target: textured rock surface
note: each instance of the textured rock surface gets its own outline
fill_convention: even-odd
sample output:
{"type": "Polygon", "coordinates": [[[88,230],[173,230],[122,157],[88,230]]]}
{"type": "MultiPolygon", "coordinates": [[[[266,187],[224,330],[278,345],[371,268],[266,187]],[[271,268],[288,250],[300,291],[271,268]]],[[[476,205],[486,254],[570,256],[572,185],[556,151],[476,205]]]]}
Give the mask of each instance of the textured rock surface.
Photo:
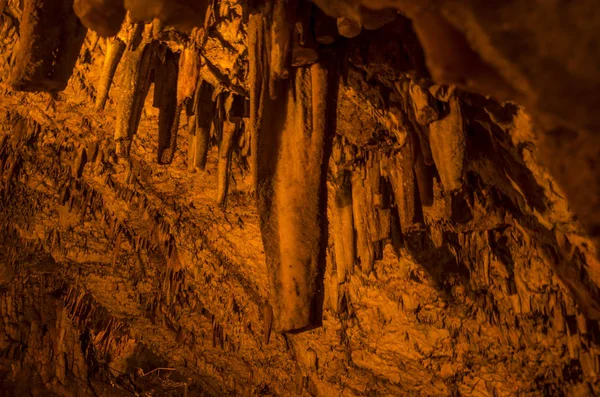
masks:
{"type": "MultiPolygon", "coordinates": [[[[22,93],[10,88],[7,77],[15,62],[21,12],[16,1],[8,1],[0,20],[0,380],[7,395],[178,395],[424,395],[431,396],[594,395],[600,392],[599,266],[592,242],[572,214],[562,188],[569,192],[597,177],[592,136],[596,127],[586,111],[570,114],[517,97],[528,109],[437,83],[427,48],[423,52],[411,21],[401,16],[380,27],[391,15],[353,7],[353,14],[339,12],[365,28],[358,36],[311,48],[339,57],[341,62],[335,135],[331,137],[327,184],[327,234],[317,286],[321,326],[295,335],[276,332],[280,311],[272,309],[274,298],[255,198],[256,125],[258,73],[250,58],[267,51],[252,37],[242,5],[224,0],[209,10],[206,27],[184,32],[149,24],[144,33],[160,63],[179,53],[179,86],[165,85],[153,74],[148,96],[132,98],[128,86],[132,80],[126,52],[135,50],[135,29],[125,25],[118,38],[127,45],[111,85],[105,56],[116,39],[104,40],[89,31],[68,86],[62,93],[22,93]],[[114,137],[126,96],[144,105],[128,156],[124,158],[114,137]],[[169,165],[157,158],[165,141],[164,111],[175,106],[180,117],[178,146],[169,165]],[[540,164],[540,152],[560,157],[552,174],[540,164]],[[105,106],[96,106],[104,91],[109,92],[105,106]],[[236,109],[233,96],[250,100],[236,109]],[[165,95],[176,100],[164,105],[165,95]]],[[[517,87],[548,101],[549,92],[505,74],[473,43],[469,47],[517,87]]],[[[599,96],[594,93],[584,99],[564,97],[564,102],[587,109],[599,96]]],[[[572,71],[587,77],[590,88],[598,74],[573,66],[572,71]]],[[[596,200],[575,207],[584,222],[585,207],[592,214],[596,200]]],[[[574,200],[598,199],[590,182],[588,194],[574,200]]],[[[290,155],[277,159],[283,166],[296,164],[290,155]]],[[[294,44],[309,48],[309,40],[295,39],[294,44]]],[[[267,85],[264,101],[275,102],[267,85]]],[[[505,41],[489,45],[501,52],[505,41]]],[[[474,4],[472,17],[483,24],[474,4]]]]}
{"type": "Polygon", "coordinates": [[[565,190],[575,211],[595,240],[596,247],[600,250],[599,224],[600,189],[597,160],[600,156],[600,141],[597,133],[600,123],[596,114],[600,101],[600,75],[596,72],[600,59],[600,9],[592,1],[564,2],[560,1],[524,2],[519,0],[469,1],[443,0],[439,1],[383,0],[342,0],[338,1],[316,0],[318,4],[334,16],[349,16],[357,20],[374,15],[382,15],[394,9],[411,18],[425,52],[428,67],[435,82],[452,84],[502,100],[514,100],[528,108],[540,126],[542,160],[565,190]]]}

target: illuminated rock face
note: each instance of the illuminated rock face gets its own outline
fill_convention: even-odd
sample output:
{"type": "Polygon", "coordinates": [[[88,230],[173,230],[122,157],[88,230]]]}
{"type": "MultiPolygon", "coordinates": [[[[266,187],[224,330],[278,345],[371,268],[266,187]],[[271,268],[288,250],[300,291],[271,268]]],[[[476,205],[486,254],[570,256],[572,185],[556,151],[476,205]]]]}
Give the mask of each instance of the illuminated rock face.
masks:
{"type": "Polygon", "coordinates": [[[596,119],[590,116],[598,100],[598,72],[586,66],[600,55],[590,32],[600,33],[593,6],[543,4],[539,11],[510,1],[495,5],[497,22],[474,2],[441,1],[429,8],[402,0],[385,2],[277,0],[269,2],[101,1],[0,0],[0,382],[9,395],[248,395],[593,395],[600,392],[599,264],[596,256],[598,191],[596,119]],[[547,25],[568,8],[567,22],[589,15],[585,28],[548,30],[547,25]],[[564,54],[547,50],[549,41],[573,40],[576,34],[582,39],[564,54]]]}

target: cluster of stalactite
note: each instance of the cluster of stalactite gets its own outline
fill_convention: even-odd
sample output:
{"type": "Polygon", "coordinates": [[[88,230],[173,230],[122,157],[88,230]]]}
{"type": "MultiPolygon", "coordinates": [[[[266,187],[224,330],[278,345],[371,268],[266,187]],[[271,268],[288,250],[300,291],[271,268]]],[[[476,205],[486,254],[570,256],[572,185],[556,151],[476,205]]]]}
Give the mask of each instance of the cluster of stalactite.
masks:
{"type": "MultiPolygon", "coordinates": [[[[217,203],[226,206],[234,152],[248,164],[254,184],[269,277],[274,329],[281,331],[297,331],[319,324],[319,303],[328,235],[333,243],[338,285],[344,284],[357,263],[365,274],[372,271],[376,260],[381,258],[385,241],[419,240],[427,230],[424,213],[434,207],[436,193],[448,199],[452,221],[465,222],[470,215],[463,187],[466,171],[467,137],[463,102],[450,88],[417,82],[411,78],[395,81],[393,91],[380,96],[388,129],[398,144],[376,151],[365,151],[348,142],[347,137],[335,137],[339,79],[347,59],[340,37],[352,39],[364,29],[377,29],[397,18],[396,12],[358,10],[355,18],[330,18],[310,2],[302,0],[278,0],[244,6],[248,50],[247,93],[214,84],[203,72],[208,66],[202,53],[210,21],[215,16],[215,5],[202,2],[74,1],[26,0],[23,7],[19,28],[20,38],[9,81],[15,90],[56,92],[65,88],[86,35],[82,23],[109,37],[95,105],[99,112],[105,108],[114,78],[119,74],[121,90],[113,96],[118,110],[114,136],[118,156],[128,160],[150,88],[154,84],[152,104],[159,112],[157,164],[168,164],[173,161],[183,112],[186,116],[189,139],[188,166],[193,170],[205,170],[209,147],[218,144],[217,203]],[[166,22],[185,29],[195,26],[175,47],[164,40],[166,22]]],[[[97,148],[79,148],[74,158],[73,177],[80,177],[87,162],[96,162],[100,152],[97,148]]],[[[116,259],[121,243],[122,227],[112,222],[116,259]]],[[[583,298],[590,313],[597,313],[593,290],[583,298]]],[[[74,204],[69,198],[71,186],[64,184],[59,202],[74,204]]]]}
{"type": "MultiPolygon", "coordinates": [[[[316,282],[324,250],[324,201],[328,143],[335,130],[335,104],[337,93],[337,68],[334,50],[326,47],[335,41],[336,21],[323,15],[311,3],[278,1],[250,14],[248,26],[249,68],[249,107],[240,95],[219,90],[200,77],[199,40],[190,40],[180,55],[158,40],[162,23],[132,22],[160,15],[165,22],[164,8],[156,15],[142,15],[139,10],[153,8],[125,2],[131,16],[126,21],[123,3],[82,1],[75,4],[75,11],[88,26],[95,27],[94,16],[103,13],[111,18],[99,32],[109,35],[120,34],[108,43],[96,104],[99,111],[105,106],[112,81],[120,63],[122,89],[117,98],[117,121],[115,135],[118,156],[129,158],[132,141],[139,124],[150,85],[154,83],[153,105],[159,109],[158,164],[168,164],[173,160],[181,111],[185,110],[189,119],[190,143],[189,161],[192,168],[204,169],[212,138],[219,142],[218,186],[217,200],[220,205],[226,204],[234,142],[242,135],[241,151],[249,155],[251,168],[255,180],[261,224],[271,282],[276,328],[283,331],[301,329],[315,323],[312,307],[317,288],[316,282]],[[246,110],[251,114],[245,133],[240,133],[246,110]]],[[[64,75],[74,67],[71,53],[78,53],[83,40],[73,40],[68,32],[47,45],[48,49],[69,48],[67,60],[55,78],[47,67],[26,63],[34,55],[46,61],[49,55],[36,50],[39,41],[35,35],[21,43],[16,67],[20,70],[39,69],[27,76],[11,76],[12,87],[22,90],[61,90],[68,80],[64,75]]],[[[24,10],[22,32],[28,27],[41,31],[49,26],[49,20],[29,20],[29,14],[43,13],[49,2],[31,1],[24,10]]],[[[339,31],[353,37],[360,31],[347,33],[348,24],[339,24],[339,31]]]]}
{"type": "MultiPolygon", "coordinates": [[[[563,255],[556,247],[565,245],[572,256],[562,270],[586,268],[584,252],[570,236],[550,236],[527,215],[530,207],[542,210],[548,197],[538,191],[514,146],[526,147],[508,132],[527,118],[513,105],[500,106],[487,100],[434,85],[417,84],[413,78],[400,79],[389,93],[380,87],[364,85],[358,59],[354,59],[341,90],[349,97],[349,87],[360,87],[374,103],[381,100],[383,130],[371,128],[364,132],[345,128],[332,138],[328,170],[329,261],[325,283],[325,308],[342,320],[340,345],[356,351],[358,345],[395,347],[399,353],[386,361],[402,361],[419,354],[425,363],[440,361],[440,352],[452,356],[460,343],[468,343],[470,360],[465,371],[478,372],[484,362],[507,356],[528,381],[534,378],[526,365],[543,356],[540,376],[531,390],[570,394],[574,383],[586,392],[585,382],[598,374],[598,322],[589,320],[565,290],[550,279],[538,256],[549,248],[550,261],[563,255]],[[412,178],[413,209],[422,218],[402,224],[399,213],[403,205],[393,186],[390,162],[410,146],[412,156],[424,158],[427,144],[433,153],[428,176],[419,180],[417,161],[407,167],[412,178]],[[445,156],[434,156],[431,129],[451,115],[453,102],[460,109],[465,160],[459,169],[438,170],[445,156]],[[391,292],[392,298],[381,305],[369,299],[388,276],[411,279],[391,292]],[[421,293],[429,274],[451,298],[430,302],[421,293]],[[385,345],[373,336],[378,322],[390,325],[392,344],[385,345]],[[438,345],[429,344],[416,336],[429,329],[427,341],[447,332],[453,336],[438,345]],[[456,188],[446,188],[448,170],[465,174],[456,188]],[[405,335],[393,328],[407,319],[411,321],[405,335]],[[419,265],[407,270],[407,248],[419,265]],[[433,203],[424,199],[421,190],[432,186],[433,203]],[[390,261],[390,240],[402,257],[390,261]],[[501,347],[489,345],[489,334],[498,335],[501,347]],[[389,320],[390,307],[402,314],[389,320]],[[454,311],[465,315],[458,327],[454,311]],[[363,326],[365,338],[357,338],[358,328],[363,326]],[[341,212],[340,218],[331,216],[332,210],[341,212]],[[458,277],[471,278],[463,284],[458,277]]],[[[83,145],[79,142],[97,138],[90,134],[81,139],[73,129],[52,127],[52,119],[32,121],[33,115],[21,107],[2,115],[4,138],[0,139],[0,158],[6,221],[18,221],[20,230],[0,231],[6,238],[2,243],[13,264],[26,264],[25,250],[40,258],[46,249],[58,257],[94,249],[101,251],[106,262],[90,264],[104,280],[102,286],[90,293],[58,283],[49,288],[83,336],[101,360],[110,346],[113,358],[112,366],[132,353],[120,342],[128,329],[89,299],[115,284],[102,269],[131,272],[131,298],[142,310],[128,317],[130,330],[138,333],[137,347],[151,339],[140,336],[138,318],[152,326],[153,333],[173,332],[175,343],[151,347],[173,360],[173,345],[193,351],[185,357],[196,372],[219,374],[215,383],[238,383],[228,364],[241,357],[252,365],[252,379],[266,379],[265,373],[282,366],[281,361],[255,359],[263,351],[286,351],[281,335],[268,335],[277,320],[268,306],[261,302],[263,333],[258,319],[251,317],[245,304],[251,295],[228,296],[231,276],[237,268],[213,258],[204,263],[182,255],[190,247],[182,240],[198,240],[203,235],[199,229],[183,230],[175,217],[165,217],[153,209],[153,197],[136,181],[143,178],[139,164],[129,166],[128,175],[114,176],[105,161],[113,156],[110,140],[83,145]],[[87,223],[74,232],[58,227],[46,209],[34,205],[39,198],[50,208],[59,205],[87,223]],[[121,206],[149,214],[142,224],[132,215],[115,214],[110,208],[121,206]],[[36,225],[46,231],[39,241],[21,241],[15,236],[31,234],[36,225]],[[76,240],[76,233],[105,233],[103,242],[94,246],[92,238],[76,240]],[[34,196],[40,179],[50,184],[49,197],[34,196]],[[139,280],[152,279],[153,292],[144,294],[139,280]],[[144,269],[137,263],[124,263],[124,258],[141,255],[144,269]],[[218,351],[199,360],[194,354],[218,351]],[[204,274],[212,265],[224,270],[204,274]],[[199,285],[194,283],[194,272],[201,272],[199,285]],[[227,364],[217,361],[216,355],[224,356],[227,364]]],[[[329,364],[331,345],[338,349],[338,340],[322,346],[315,335],[331,336],[331,325],[312,334],[286,335],[285,340],[296,352],[297,370],[295,384],[298,394],[304,389],[312,393],[339,373],[347,373],[342,379],[357,378],[370,357],[351,356],[358,370],[329,364]]],[[[142,378],[116,377],[108,369],[92,376],[125,385],[127,390],[144,390],[142,378]]],[[[427,379],[437,369],[418,370],[407,365],[398,371],[427,379]]],[[[561,276],[572,281],[579,293],[587,291],[580,274],[561,276]]],[[[6,356],[22,358],[17,343],[6,343],[6,356]]],[[[6,282],[20,283],[15,267],[6,282]]],[[[107,303],[130,304],[120,295],[107,303]]],[[[401,386],[392,384],[388,390],[402,395],[401,386]]],[[[26,95],[5,98],[11,105],[26,95]]],[[[64,272],[73,276],[79,273],[76,266],[64,272]]],[[[85,272],[79,280],[85,284],[90,278],[85,272]]],[[[41,268],[32,271],[53,272],[57,269],[41,268]]],[[[279,390],[292,390],[290,382],[279,390]]],[[[16,288],[14,294],[20,296],[23,290],[16,288]]]]}

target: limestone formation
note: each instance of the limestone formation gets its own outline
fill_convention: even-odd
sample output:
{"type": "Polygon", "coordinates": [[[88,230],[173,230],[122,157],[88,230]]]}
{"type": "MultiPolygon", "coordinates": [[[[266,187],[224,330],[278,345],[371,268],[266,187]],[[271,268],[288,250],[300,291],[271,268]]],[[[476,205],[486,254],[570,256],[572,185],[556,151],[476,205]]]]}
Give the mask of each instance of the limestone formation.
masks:
{"type": "Polygon", "coordinates": [[[122,62],[122,88],[118,101],[115,140],[117,142],[119,155],[129,156],[132,140],[137,131],[140,121],[146,97],[152,81],[151,73],[153,61],[156,55],[156,43],[151,40],[150,35],[151,25],[135,24],[132,28],[122,62]]]}
{"type": "Polygon", "coordinates": [[[96,107],[99,111],[104,109],[109,96],[109,92],[119,63],[126,48],[126,44],[118,38],[113,38],[108,41],[106,52],[102,69],[102,73],[97,91],[98,91],[96,99],[96,107]]]}
{"type": "Polygon", "coordinates": [[[355,0],[153,1],[129,0],[0,0],[0,389],[8,395],[71,396],[320,395],[590,396],[600,394],[600,264],[598,260],[598,97],[599,23],[597,7],[589,0],[572,2],[355,0]]]}
{"type": "Polygon", "coordinates": [[[207,82],[203,80],[197,82],[197,88],[194,97],[193,114],[190,125],[190,135],[194,137],[191,142],[189,150],[191,154],[190,159],[190,165],[201,170],[205,169],[208,152],[210,148],[210,132],[214,117],[215,107],[213,99],[214,87],[207,82]]]}

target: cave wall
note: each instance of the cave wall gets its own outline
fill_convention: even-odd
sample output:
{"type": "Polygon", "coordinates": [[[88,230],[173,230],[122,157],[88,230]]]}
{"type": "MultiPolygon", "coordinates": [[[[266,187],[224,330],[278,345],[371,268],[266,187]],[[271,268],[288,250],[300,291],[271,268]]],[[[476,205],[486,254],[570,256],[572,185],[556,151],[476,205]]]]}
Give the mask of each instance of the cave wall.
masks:
{"type": "Polygon", "coordinates": [[[523,107],[512,101],[502,102],[431,80],[431,66],[410,20],[400,16],[376,30],[366,30],[351,40],[334,35],[334,42],[318,48],[334,55],[340,64],[335,131],[329,142],[324,258],[316,282],[320,326],[298,333],[277,333],[278,312],[261,231],[265,231],[255,200],[255,158],[249,102],[236,109],[234,97],[250,102],[253,91],[248,54],[250,28],[242,4],[223,1],[209,16],[206,28],[189,31],[149,25],[138,30],[127,24],[117,36],[128,47],[118,51],[119,43],[88,31],[66,90],[52,93],[21,93],[9,85],[6,77],[17,60],[21,11],[17,2],[8,1],[2,15],[0,66],[1,286],[1,387],[10,394],[57,395],[125,395],[144,392],[161,395],[595,395],[599,386],[598,265],[592,241],[572,214],[561,185],[541,163],[539,149],[548,131],[523,107]],[[131,43],[136,34],[157,52],[152,85],[140,70],[131,43]],[[122,126],[126,102],[142,114],[135,136],[122,126]],[[112,86],[107,87],[107,53],[123,51],[112,86]],[[195,113],[187,110],[184,95],[205,100],[195,113]],[[177,91],[168,68],[179,64],[177,91]],[[199,59],[197,66],[184,63],[189,52],[199,59]],[[105,106],[97,105],[104,89],[109,94],[105,106]],[[204,145],[210,149],[204,165],[201,160],[204,145]],[[175,103],[179,123],[170,115],[175,103]]]}
{"type": "Polygon", "coordinates": [[[426,55],[427,65],[434,81],[453,85],[503,101],[510,100],[526,106],[538,126],[540,157],[567,194],[570,204],[598,248],[600,244],[598,234],[599,181],[597,160],[600,148],[596,111],[599,99],[600,79],[596,71],[600,58],[598,32],[600,28],[600,9],[592,2],[524,2],[519,0],[483,1],[473,0],[463,1],[447,0],[414,2],[410,0],[351,0],[329,1],[315,0],[318,4],[333,16],[360,21],[366,26],[397,11],[410,18],[426,55]]]}

